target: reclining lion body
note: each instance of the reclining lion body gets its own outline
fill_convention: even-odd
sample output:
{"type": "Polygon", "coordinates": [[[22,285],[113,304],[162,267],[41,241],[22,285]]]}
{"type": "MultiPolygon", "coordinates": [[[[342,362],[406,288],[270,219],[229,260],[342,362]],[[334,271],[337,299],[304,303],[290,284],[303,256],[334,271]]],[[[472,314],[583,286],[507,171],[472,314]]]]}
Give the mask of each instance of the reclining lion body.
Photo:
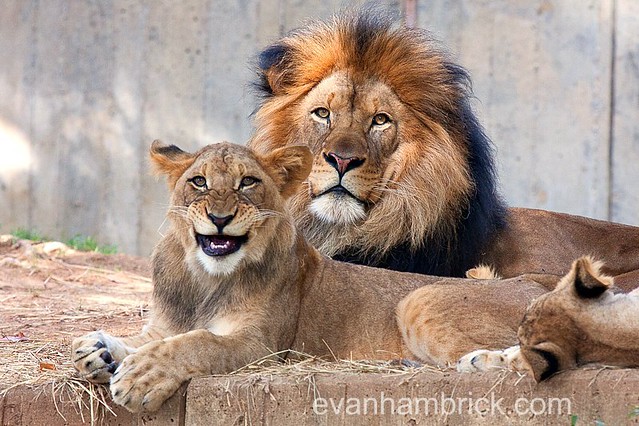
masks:
{"type": "Polygon", "coordinates": [[[297,231],[284,203],[306,177],[311,165],[311,155],[306,147],[286,147],[261,156],[243,147],[226,144],[211,145],[193,154],[154,142],[151,153],[156,169],[167,177],[172,193],[169,214],[172,226],[156,247],[152,259],[154,288],[152,317],[140,336],[119,339],[100,330],[74,340],[72,356],[75,367],[89,380],[110,384],[113,399],[131,411],[154,410],[187,379],[208,374],[227,373],[274,353],[284,357],[289,349],[327,358],[386,359],[403,357],[443,364],[455,361],[462,354],[477,348],[495,348],[516,343],[516,326],[511,319],[522,316],[528,300],[546,289],[531,280],[477,281],[409,274],[339,262],[320,254],[297,231]],[[432,304],[423,306],[416,311],[396,309],[398,302],[412,291],[425,285],[432,304]],[[404,344],[402,333],[410,340],[416,313],[435,323],[421,322],[419,348],[404,344]],[[467,309],[467,302],[481,309],[467,309]]]}
{"type": "Polygon", "coordinates": [[[464,280],[403,273],[333,261],[308,247],[317,261],[312,282],[308,282],[303,294],[297,332],[292,348],[302,352],[345,359],[381,359],[410,358],[438,365],[454,363],[471,348],[497,348],[516,343],[518,323],[529,301],[546,292],[546,288],[537,282],[526,278],[517,278],[495,281],[464,280]],[[418,304],[397,304],[402,301],[419,300],[418,304]],[[414,292],[420,292],[421,298],[415,298],[414,292]]]}
{"type": "MultiPolygon", "coordinates": [[[[503,277],[511,277],[527,273],[541,273],[562,276],[567,273],[573,260],[586,255],[605,260],[604,272],[613,276],[635,272],[639,279],[639,228],[631,226],[549,211],[519,208],[509,208],[506,227],[495,236],[494,242],[490,244],[481,258],[481,262],[490,265],[503,277]]],[[[633,288],[638,285],[639,281],[627,284],[633,288]]]]}
{"type": "Polygon", "coordinates": [[[365,11],[359,14],[336,16],[332,21],[311,23],[265,48],[259,58],[259,86],[263,99],[255,115],[256,133],[249,145],[261,153],[292,144],[307,144],[315,157],[308,184],[300,189],[292,204],[296,222],[309,241],[323,253],[339,260],[404,271],[443,276],[463,276],[465,271],[481,263],[492,265],[502,276],[511,277],[524,273],[565,274],[573,259],[590,254],[605,262],[607,274],[616,275],[639,270],[639,228],[557,213],[528,209],[506,209],[497,191],[492,147],[472,110],[470,80],[465,71],[449,59],[426,32],[412,28],[396,27],[380,13],[365,11]]]}

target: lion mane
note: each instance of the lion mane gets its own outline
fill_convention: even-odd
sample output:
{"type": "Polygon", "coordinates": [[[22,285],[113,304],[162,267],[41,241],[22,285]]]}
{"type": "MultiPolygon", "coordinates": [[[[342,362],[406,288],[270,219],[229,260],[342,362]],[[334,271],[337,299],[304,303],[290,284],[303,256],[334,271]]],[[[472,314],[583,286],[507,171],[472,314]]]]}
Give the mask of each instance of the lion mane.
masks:
{"type": "Polygon", "coordinates": [[[255,114],[256,131],[250,145],[258,151],[268,152],[280,146],[306,142],[312,146],[298,124],[300,117],[299,107],[305,96],[322,81],[338,72],[346,73],[353,81],[380,81],[391,89],[409,113],[396,119],[401,121],[397,136],[397,149],[390,155],[384,176],[388,176],[377,196],[368,201],[366,219],[350,226],[325,222],[308,212],[308,190],[302,190],[292,204],[298,225],[312,244],[334,259],[397,270],[447,276],[459,276],[479,262],[483,249],[505,225],[507,211],[497,191],[492,145],[471,109],[472,90],[468,72],[452,62],[427,31],[395,25],[392,18],[375,10],[365,10],[361,12],[340,15],[327,22],[313,22],[291,33],[262,51],[257,58],[259,78],[256,85],[262,101],[255,114]]]}

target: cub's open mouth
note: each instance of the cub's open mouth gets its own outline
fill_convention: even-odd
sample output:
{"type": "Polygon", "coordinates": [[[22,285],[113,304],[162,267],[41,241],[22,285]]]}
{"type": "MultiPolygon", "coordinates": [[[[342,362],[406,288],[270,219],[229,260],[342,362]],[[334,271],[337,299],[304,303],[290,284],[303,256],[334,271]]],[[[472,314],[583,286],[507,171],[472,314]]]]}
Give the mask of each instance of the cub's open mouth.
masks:
{"type": "Polygon", "coordinates": [[[229,255],[239,250],[243,244],[247,241],[247,236],[213,235],[208,235],[196,234],[196,239],[203,252],[207,255],[213,257],[229,255]]]}

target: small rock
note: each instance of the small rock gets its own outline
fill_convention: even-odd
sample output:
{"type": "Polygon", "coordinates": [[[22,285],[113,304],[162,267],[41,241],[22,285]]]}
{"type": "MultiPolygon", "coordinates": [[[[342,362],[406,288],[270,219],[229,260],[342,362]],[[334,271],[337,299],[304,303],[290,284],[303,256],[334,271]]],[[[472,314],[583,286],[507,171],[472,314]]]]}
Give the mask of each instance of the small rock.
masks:
{"type": "Polygon", "coordinates": [[[68,246],[61,242],[55,241],[46,242],[41,245],[41,249],[44,254],[48,255],[63,254],[69,250],[68,246]]]}
{"type": "Polygon", "coordinates": [[[6,235],[0,235],[0,246],[10,246],[14,245],[17,241],[15,237],[9,234],[4,234],[6,235]]]}

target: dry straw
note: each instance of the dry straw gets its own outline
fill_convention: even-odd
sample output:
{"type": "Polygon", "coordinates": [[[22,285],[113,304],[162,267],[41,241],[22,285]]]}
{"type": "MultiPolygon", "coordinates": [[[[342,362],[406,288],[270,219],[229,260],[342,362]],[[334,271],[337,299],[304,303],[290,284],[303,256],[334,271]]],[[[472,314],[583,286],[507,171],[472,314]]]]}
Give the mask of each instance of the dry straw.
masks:
{"type": "MultiPolygon", "coordinates": [[[[0,383],[13,383],[0,391],[0,398],[17,387],[26,387],[32,389],[35,398],[52,398],[60,416],[64,418],[64,408],[72,406],[85,422],[97,425],[107,412],[113,414],[107,387],[92,384],[77,376],[70,361],[68,345],[54,342],[24,341],[15,343],[7,343],[0,345],[0,383]]],[[[445,371],[438,368],[394,361],[328,360],[293,351],[287,360],[281,361],[274,359],[283,356],[284,352],[260,359],[229,374],[216,376],[227,378],[239,387],[251,387],[256,384],[269,382],[277,376],[296,383],[308,383],[310,391],[316,393],[315,380],[316,375],[346,374],[358,375],[371,373],[386,376],[406,375],[407,379],[422,371],[445,371]]]]}

